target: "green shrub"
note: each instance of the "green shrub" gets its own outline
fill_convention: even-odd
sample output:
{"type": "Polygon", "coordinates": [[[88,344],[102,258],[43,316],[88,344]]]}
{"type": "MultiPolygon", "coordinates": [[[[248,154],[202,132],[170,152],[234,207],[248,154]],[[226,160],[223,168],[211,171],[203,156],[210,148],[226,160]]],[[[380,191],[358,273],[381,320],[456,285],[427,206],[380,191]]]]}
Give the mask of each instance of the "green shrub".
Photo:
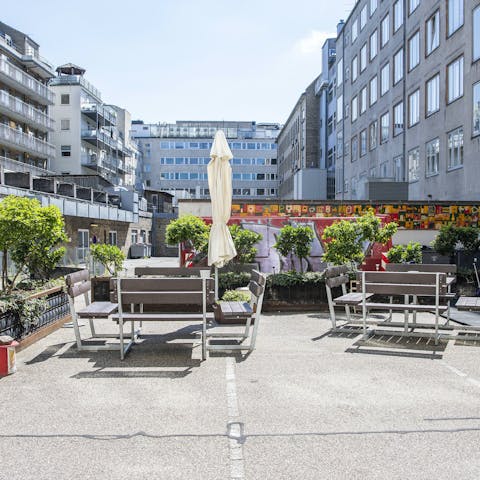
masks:
{"type": "Polygon", "coordinates": [[[273,286],[290,287],[300,285],[310,284],[317,285],[323,283],[324,279],[323,272],[304,272],[304,273],[293,271],[284,272],[273,274],[267,276],[267,286],[273,286]]]}
{"type": "Polygon", "coordinates": [[[250,263],[254,261],[257,253],[257,249],[254,245],[262,239],[262,235],[247,229],[242,228],[236,224],[232,224],[229,228],[237,253],[234,261],[241,263],[250,263]]]}
{"type": "Polygon", "coordinates": [[[422,259],[422,247],[420,243],[416,242],[410,242],[406,245],[398,245],[394,246],[388,251],[386,255],[388,259],[391,263],[421,263],[422,259]]]}
{"type": "Polygon", "coordinates": [[[476,227],[458,227],[452,224],[448,225],[443,225],[434,241],[431,244],[436,251],[442,255],[452,256],[455,252],[457,244],[460,244],[465,250],[476,251],[479,247],[479,236],[480,230],[476,227]]]}
{"type": "Polygon", "coordinates": [[[91,255],[94,260],[102,264],[105,268],[108,273],[113,276],[117,275],[118,271],[123,268],[123,263],[125,259],[125,254],[121,250],[121,249],[114,245],[104,244],[92,244],[90,248],[91,255]]]}
{"type": "MultiPolygon", "coordinates": [[[[311,251],[311,245],[314,238],[314,233],[310,227],[306,226],[300,226],[294,227],[290,225],[285,225],[280,231],[274,246],[282,256],[286,257],[289,255],[296,255],[300,260],[301,269],[303,272],[303,264],[302,260],[307,258],[311,251]]],[[[293,258],[291,266],[294,270],[293,262],[293,258]]]]}
{"type": "Polygon", "coordinates": [[[184,215],[170,222],[166,229],[166,242],[171,245],[178,244],[183,242],[190,243],[196,251],[206,251],[208,248],[208,240],[210,227],[199,217],[192,215],[184,215]]]}
{"type": "Polygon", "coordinates": [[[223,295],[221,299],[223,301],[232,301],[249,302],[250,300],[250,293],[248,292],[236,290],[226,290],[223,295]]]}
{"type": "Polygon", "coordinates": [[[250,273],[246,272],[227,272],[223,273],[219,273],[218,286],[219,284],[219,290],[233,290],[237,288],[247,286],[249,282],[251,277],[250,273]]]}

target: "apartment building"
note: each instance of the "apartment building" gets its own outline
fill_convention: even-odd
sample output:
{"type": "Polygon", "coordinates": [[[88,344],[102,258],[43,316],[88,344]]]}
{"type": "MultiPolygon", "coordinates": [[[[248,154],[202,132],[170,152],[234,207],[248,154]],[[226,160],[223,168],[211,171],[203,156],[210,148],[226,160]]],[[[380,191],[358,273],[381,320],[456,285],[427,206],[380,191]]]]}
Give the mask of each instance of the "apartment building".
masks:
{"type": "Polygon", "coordinates": [[[259,199],[276,198],[278,191],[277,166],[277,147],[275,141],[281,125],[273,123],[240,122],[234,121],[178,121],[173,124],[162,123],[154,124],[145,124],[141,121],[134,121],[132,125],[132,135],[139,143],[143,157],[142,168],[142,180],[145,188],[152,188],[173,194],[177,198],[209,198],[207,166],[210,160],[210,151],[215,133],[219,129],[224,131],[233,155],[232,164],[233,177],[232,182],[234,199],[254,198],[259,199]]]}
{"type": "Polygon", "coordinates": [[[421,2],[417,0],[398,0],[391,2],[359,0],[337,37],[337,105],[343,105],[343,111],[337,111],[337,137],[343,138],[343,149],[337,148],[336,199],[391,200],[469,200],[477,198],[479,190],[475,175],[480,145],[480,71],[477,63],[480,56],[480,3],[472,0],[448,0],[444,2],[421,2]]]}
{"type": "Polygon", "coordinates": [[[307,199],[326,199],[327,193],[327,173],[326,168],[321,168],[319,153],[319,126],[320,104],[319,97],[316,93],[317,78],[315,79],[300,96],[277,138],[278,150],[279,198],[284,199],[292,199],[296,200],[307,199]]]}

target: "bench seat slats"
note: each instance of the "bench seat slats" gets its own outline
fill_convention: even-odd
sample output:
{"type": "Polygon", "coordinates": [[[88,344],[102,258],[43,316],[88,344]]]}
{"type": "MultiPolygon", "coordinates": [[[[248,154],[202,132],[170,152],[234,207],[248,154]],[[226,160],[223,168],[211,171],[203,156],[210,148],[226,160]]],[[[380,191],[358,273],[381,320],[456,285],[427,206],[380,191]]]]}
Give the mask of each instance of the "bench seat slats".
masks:
{"type": "Polygon", "coordinates": [[[455,305],[458,310],[475,310],[480,311],[480,297],[471,297],[461,296],[457,301],[456,305],[455,305]]]}
{"type": "Polygon", "coordinates": [[[248,302],[232,301],[224,301],[219,303],[222,312],[225,317],[247,317],[252,316],[253,312],[252,308],[248,302]]]}
{"type": "MultiPolygon", "coordinates": [[[[151,291],[127,291],[122,291],[122,303],[143,304],[187,304],[191,305],[196,304],[201,305],[203,300],[202,299],[202,291],[161,291],[157,292],[151,291]]],[[[207,303],[212,303],[214,299],[214,292],[207,292],[207,303]]]]}
{"type": "MultiPolygon", "coordinates": [[[[436,309],[435,305],[404,304],[379,303],[366,302],[367,309],[372,310],[370,309],[391,310],[402,311],[406,310],[413,311],[432,311],[436,309]]],[[[443,305],[438,306],[439,311],[446,311],[449,306],[443,305]]]]}
{"type": "Polygon", "coordinates": [[[78,311],[77,310],[77,315],[82,318],[108,318],[109,315],[117,311],[118,307],[118,303],[105,302],[101,301],[97,301],[90,304],[86,307],[78,311]]]}
{"type": "MultiPolygon", "coordinates": [[[[123,313],[122,317],[126,321],[133,321],[131,320],[140,321],[203,321],[203,314],[199,313],[198,314],[194,313],[140,313],[123,313]]],[[[214,314],[209,312],[206,315],[207,320],[214,320],[214,314]]],[[[116,314],[111,317],[111,319],[118,322],[120,315],[116,314]]]]}
{"type": "MultiPolygon", "coordinates": [[[[345,295],[343,295],[334,299],[334,303],[337,305],[358,305],[361,301],[362,303],[363,296],[361,292],[351,292],[353,293],[348,293],[345,295]]],[[[370,298],[374,295],[370,293],[366,295],[366,299],[370,298]]]]}

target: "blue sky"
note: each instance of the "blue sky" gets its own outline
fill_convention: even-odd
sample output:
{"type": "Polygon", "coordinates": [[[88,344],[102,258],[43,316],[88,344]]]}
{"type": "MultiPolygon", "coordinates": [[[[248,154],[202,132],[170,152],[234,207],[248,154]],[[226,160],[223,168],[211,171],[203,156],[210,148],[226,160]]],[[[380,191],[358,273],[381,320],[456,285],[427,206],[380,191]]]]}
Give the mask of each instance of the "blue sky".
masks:
{"type": "Polygon", "coordinates": [[[140,118],[147,122],[186,120],[239,120],[263,122],[284,122],[300,94],[321,70],[320,50],[325,38],[335,33],[338,20],[347,17],[353,3],[347,0],[332,3],[325,0],[174,0],[112,1],[80,2],[56,0],[22,0],[7,2],[2,0],[0,20],[30,35],[41,46],[41,54],[56,66],[70,61],[87,69],[86,78],[102,92],[104,101],[126,107],[134,118],[140,118]]]}

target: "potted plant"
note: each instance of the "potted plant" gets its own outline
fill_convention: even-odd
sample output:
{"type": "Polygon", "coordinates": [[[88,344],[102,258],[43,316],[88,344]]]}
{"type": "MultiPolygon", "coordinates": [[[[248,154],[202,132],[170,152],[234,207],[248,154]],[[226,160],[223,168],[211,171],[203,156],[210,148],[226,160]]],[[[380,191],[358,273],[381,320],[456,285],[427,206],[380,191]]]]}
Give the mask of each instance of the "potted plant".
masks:
{"type": "Polygon", "coordinates": [[[310,227],[306,226],[300,226],[294,227],[290,225],[285,225],[280,231],[274,246],[283,257],[290,258],[291,266],[291,270],[295,271],[294,256],[298,257],[300,261],[300,269],[303,273],[303,265],[310,253],[311,249],[311,244],[314,238],[314,233],[310,227]]]}
{"type": "Polygon", "coordinates": [[[420,264],[422,261],[422,247],[420,243],[416,242],[410,242],[406,245],[401,244],[394,246],[388,251],[386,255],[390,263],[403,263],[420,264]]]}
{"type": "Polygon", "coordinates": [[[110,276],[117,276],[119,271],[123,268],[123,263],[126,257],[120,248],[114,245],[104,244],[92,244],[90,250],[91,258],[103,266],[105,270],[104,276],[97,277],[92,277],[92,301],[109,301],[110,297],[110,276]]]}

